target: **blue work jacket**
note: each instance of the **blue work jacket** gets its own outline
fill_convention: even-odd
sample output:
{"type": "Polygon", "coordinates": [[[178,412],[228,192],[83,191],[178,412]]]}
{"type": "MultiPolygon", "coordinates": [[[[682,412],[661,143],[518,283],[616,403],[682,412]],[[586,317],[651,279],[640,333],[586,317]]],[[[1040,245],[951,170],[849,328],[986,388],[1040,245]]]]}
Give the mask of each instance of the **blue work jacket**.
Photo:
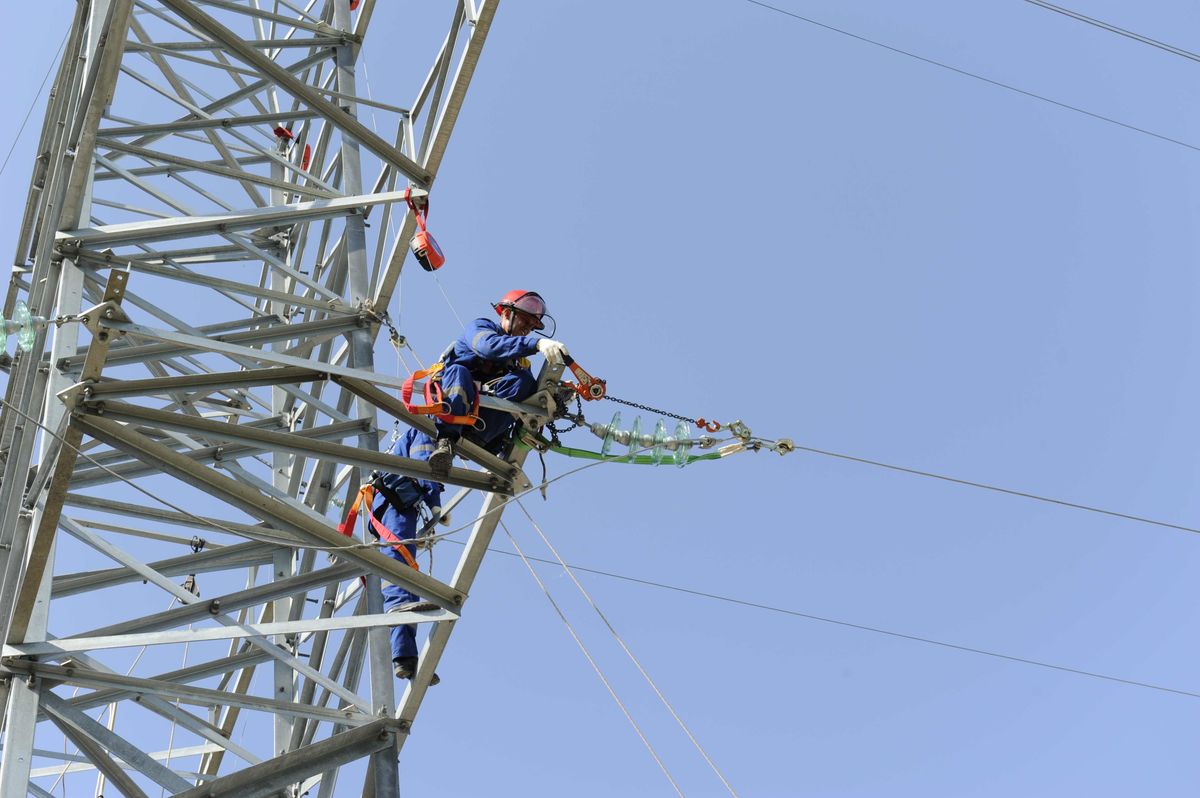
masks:
{"type": "Polygon", "coordinates": [[[487,381],[519,367],[528,369],[528,363],[519,363],[520,359],[536,353],[539,339],[536,335],[517,336],[504,334],[498,322],[482,316],[469,323],[463,333],[441,357],[445,366],[464,365],[478,381],[487,381]]]}

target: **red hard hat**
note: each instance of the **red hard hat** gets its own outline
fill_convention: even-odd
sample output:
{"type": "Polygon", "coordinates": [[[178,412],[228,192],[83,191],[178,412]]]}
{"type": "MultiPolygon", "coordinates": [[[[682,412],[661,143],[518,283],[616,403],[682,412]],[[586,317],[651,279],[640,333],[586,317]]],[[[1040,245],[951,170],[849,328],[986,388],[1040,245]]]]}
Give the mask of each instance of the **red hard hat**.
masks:
{"type": "Polygon", "coordinates": [[[508,292],[493,306],[499,316],[504,308],[510,308],[524,312],[536,319],[536,329],[540,330],[544,328],[543,318],[547,312],[545,300],[536,292],[515,289],[508,292]]]}

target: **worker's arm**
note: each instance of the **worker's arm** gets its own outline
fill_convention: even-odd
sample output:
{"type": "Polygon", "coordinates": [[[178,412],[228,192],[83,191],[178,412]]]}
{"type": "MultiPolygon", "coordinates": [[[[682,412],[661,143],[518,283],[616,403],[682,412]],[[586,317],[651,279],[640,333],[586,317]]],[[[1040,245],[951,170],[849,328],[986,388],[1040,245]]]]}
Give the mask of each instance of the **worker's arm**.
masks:
{"type": "Polygon", "coordinates": [[[463,339],[471,351],[477,356],[487,360],[504,360],[531,355],[537,352],[539,337],[531,335],[525,336],[506,335],[499,331],[493,323],[486,319],[477,319],[465,332],[463,339]]]}

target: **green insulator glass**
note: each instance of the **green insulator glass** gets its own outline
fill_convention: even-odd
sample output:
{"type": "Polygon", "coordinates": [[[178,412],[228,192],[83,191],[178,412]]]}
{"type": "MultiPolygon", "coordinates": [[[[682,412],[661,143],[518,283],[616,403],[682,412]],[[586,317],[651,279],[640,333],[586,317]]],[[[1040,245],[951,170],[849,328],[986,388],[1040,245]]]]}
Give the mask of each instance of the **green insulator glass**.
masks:
{"type": "Polygon", "coordinates": [[[621,417],[619,410],[614,414],[604,437],[600,452],[602,456],[608,457],[615,441],[615,437],[619,427],[621,417]]]}
{"type": "Polygon", "coordinates": [[[640,428],[640,416],[635,419],[629,432],[628,455],[628,459],[632,461],[637,452],[642,446],[640,428]]]}
{"type": "Polygon", "coordinates": [[[686,422],[680,421],[675,428],[676,447],[673,458],[674,462],[677,467],[682,467],[686,465],[690,458],[690,451],[691,445],[689,441],[690,427],[686,422]]]}
{"type": "Polygon", "coordinates": [[[32,349],[36,336],[32,315],[27,304],[23,301],[18,301],[14,307],[13,320],[18,326],[17,333],[17,343],[19,350],[28,351],[32,349]]]}
{"type": "Polygon", "coordinates": [[[661,465],[666,451],[665,445],[666,433],[666,429],[662,420],[658,419],[656,423],[653,440],[654,444],[651,454],[654,465],[661,465]]]}

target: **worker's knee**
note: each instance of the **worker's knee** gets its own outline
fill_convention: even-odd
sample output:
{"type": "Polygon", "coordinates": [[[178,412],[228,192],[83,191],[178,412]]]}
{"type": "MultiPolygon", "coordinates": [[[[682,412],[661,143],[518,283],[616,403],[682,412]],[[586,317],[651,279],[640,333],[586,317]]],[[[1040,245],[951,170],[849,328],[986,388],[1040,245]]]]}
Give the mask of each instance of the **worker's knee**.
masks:
{"type": "Polygon", "coordinates": [[[513,401],[521,401],[532,395],[536,388],[536,381],[531,372],[527,370],[521,369],[507,374],[490,383],[493,392],[496,397],[513,401]]]}
{"type": "Polygon", "coordinates": [[[444,392],[449,392],[452,387],[459,387],[467,391],[473,401],[474,380],[468,368],[460,364],[447,365],[442,371],[440,378],[444,392]]]}

